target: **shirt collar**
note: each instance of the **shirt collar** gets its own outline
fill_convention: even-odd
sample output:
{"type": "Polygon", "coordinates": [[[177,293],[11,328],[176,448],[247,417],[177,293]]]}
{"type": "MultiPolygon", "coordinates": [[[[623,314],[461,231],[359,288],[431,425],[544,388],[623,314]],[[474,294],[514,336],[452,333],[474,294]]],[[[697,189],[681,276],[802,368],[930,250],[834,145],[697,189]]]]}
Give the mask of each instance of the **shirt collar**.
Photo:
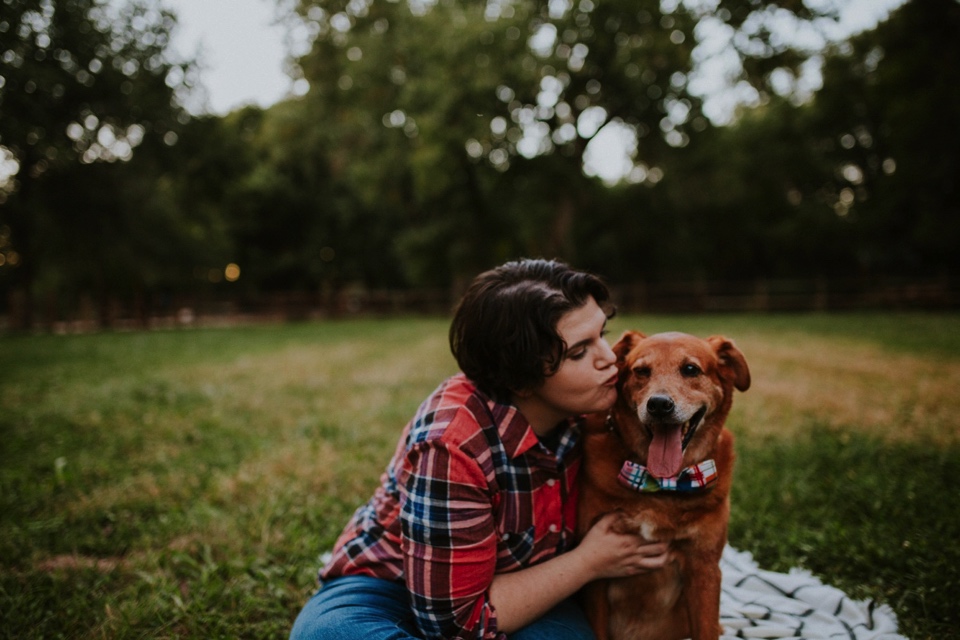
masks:
{"type": "MultiPolygon", "coordinates": [[[[540,440],[529,423],[515,405],[499,403],[491,399],[486,398],[487,406],[494,418],[501,441],[508,456],[515,458],[542,444],[540,440]]],[[[555,452],[550,452],[559,460],[563,459],[576,442],[579,431],[576,420],[564,420],[556,428],[562,430],[557,439],[558,445],[555,452]]],[[[542,447],[545,452],[549,451],[546,447],[542,447]]]]}
{"type": "Polygon", "coordinates": [[[506,454],[511,458],[521,455],[539,443],[538,438],[525,418],[514,405],[495,401],[477,388],[476,393],[483,400],[490,415],[506,454]]]}
{"type": "MultiPolygon", "coordinates": [[[[506,453],[511,459],[520,456],[541,444],[539,439],[532,427],[516,406],[512,404],[498,402],[488,396],[460,372],[459,377],[473,388],[473,393],[484,402],[496,427],[498,435],[506,453]]],[[[579,426],[581,418],[566,420],[557,426],[563,433],[556,439],[559,443],[555,455],[558,460],[563,460],[578,442],[580,430],[579,426]]],[[[543,451],[548,451],[545,446],[543,451]]]]}

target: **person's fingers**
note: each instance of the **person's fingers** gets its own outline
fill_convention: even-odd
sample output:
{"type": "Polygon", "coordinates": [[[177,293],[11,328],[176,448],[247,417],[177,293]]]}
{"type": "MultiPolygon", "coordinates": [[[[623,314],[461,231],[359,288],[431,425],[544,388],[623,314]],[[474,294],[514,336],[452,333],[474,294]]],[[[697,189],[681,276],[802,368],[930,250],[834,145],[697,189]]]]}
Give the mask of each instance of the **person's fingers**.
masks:
{"type": "Polygon", "coordinates": [[[643,544],[637,551],[635,566],[642,570],[652,570],[661,568],[668,562],[670,555],[670,547],[668,543],[643,544]]]}
{"type": "Polygon", "coordinates": [[[670,545],[666,542],[658,542],[654,543],[646,542],[641,543],[640,552],[649,556],[657,556],[662,555],[669,551],[670,545]]]}
{"type": "Polygon", "coordinates": [[[656,556],[645,556],[639,559],[638,564],[640,566],[647,569],[651,569],[660,568],[665,565],[668,559],[668,553],[656,556]]]}

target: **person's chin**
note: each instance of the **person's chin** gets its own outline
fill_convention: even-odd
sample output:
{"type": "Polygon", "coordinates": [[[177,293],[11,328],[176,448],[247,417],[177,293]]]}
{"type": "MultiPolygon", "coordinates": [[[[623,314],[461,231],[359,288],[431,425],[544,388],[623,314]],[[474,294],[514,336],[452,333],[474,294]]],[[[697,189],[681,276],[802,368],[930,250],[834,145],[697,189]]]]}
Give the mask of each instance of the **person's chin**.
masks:
{"type": "Polygon", "coordinates": [[[601,399],[596,404],[596,408],[591,412],[596,412],[596,413],[609,411],[612,408],[616,401],[617,393],[615,388],[609,388],[605,387],[605,393],[601,394],[601,399]]]}
{"type": "Polygon", "coordinates": [[[615,385],[610,387],[609,388],[607,397],[609,401],[611,406],[615,403],[619,395],[617,387],[615,385]]]}

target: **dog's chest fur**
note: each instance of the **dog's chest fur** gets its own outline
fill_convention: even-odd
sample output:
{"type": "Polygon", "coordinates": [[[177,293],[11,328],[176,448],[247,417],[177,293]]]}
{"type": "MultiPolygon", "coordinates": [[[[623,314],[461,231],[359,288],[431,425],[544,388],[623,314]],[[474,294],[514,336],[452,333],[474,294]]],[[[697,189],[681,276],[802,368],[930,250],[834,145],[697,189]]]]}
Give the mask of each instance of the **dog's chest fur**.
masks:
{"type": "Polygon", "coordinates": [[[605,597],[609,605],[607,619],[609,638],[677,638],[677,630],[682,629],[689,635],[686,585],[683,576],[690,568],[690,556],[697,558],[696,564],[717,565],[726,539],[726,522],[729,512],[729,495],[734,461],[732,433],[723,428],[709,454],[716,460],[719,478],[716,484],[705,490],[687,494],[671,492],[641,493],[620,485],[616,480],[616,474],[624,458],[619,440],[614,434],[594,432],[588,435],[581,499],[592,505],[592,515],[614,511],[621,512],[621,519],[614,527],[622,532],[637,534],[648,540],[671,540],[672,556],[667,566],[659,570],[632,577],[605,581],[605,597]],[[610,455],[615,449],[620,455],[610,455]]]}
{"type": "Polygon", "coordinates": [[[683,594],[683,583],[678,563],[674,561],[661,570],[648,575],[614,581],[609,584],[607,594],[610,610],[608,624],[612,637],[621,638],[651,638],[667,636],[651,635],[651,628],[673,617],[669,614],[677,609],[683,594]],[[641,603],[645,612],[641,615],[637,615],[638,603],[636,593],[649,593],[651,597],[641,603]]]}

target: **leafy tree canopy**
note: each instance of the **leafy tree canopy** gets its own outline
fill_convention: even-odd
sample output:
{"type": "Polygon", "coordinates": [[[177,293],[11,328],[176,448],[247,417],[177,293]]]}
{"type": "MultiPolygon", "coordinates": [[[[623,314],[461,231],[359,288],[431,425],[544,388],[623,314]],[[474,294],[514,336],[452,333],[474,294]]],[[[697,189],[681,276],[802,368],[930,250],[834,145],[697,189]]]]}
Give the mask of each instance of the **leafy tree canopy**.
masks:
{"type": "Polygon", "coordinates": [[[745,81],[767,92],[774,69],[794,77],[811,52],[777,36],[772,24],[786,17],[815,31],[836,17],[828,11],[814,12],[803,3],[750,0],[697,1],[625,0],[478,1],[474,0],[301,0],[294,5],[312,39],[312,49],[298,60],[300,72],[311,85],[304,102],[305,115],[322,131],[318,139],[332,159],[333,174],[367,203],[396,203],[389,215],[400,216],[396,250],[414,283],[442,282],[520,251],[576,258],[571,232],[594,198],[584,162],[604,152],[598,142],[606,134],[635,141],[626,171],[632,181],[656,184],[663,176],[663,159],[711,125],[703,112],[702,97],[690,84],[705,50],[697,46],[706,31],[727,33],[737,64],[732,66],[730,82],[745,81]]]}
{"type": "Polygon", "coordinates": [[[196,80],[191,63],[174,59],[169,49],[176,18],[156,0],[109,3],[102,0],[1,0],[0,5],[0,172],[0,221],[6,258],[0,272],[29,304],[35,282],[64,283],[70,280],[78,263],[91,264],[101,288],[107,286],[107,273],[123,273],[126,266],[135,280],[147,267],[140,262],[144,254],[134,242],[138,235],[121,231],[151,226],[137,223],[169,213],[131,167],[111,174],[84,169],[98,164],[126,164],[136,155],[157,156],[177,141],[177,131],[189,118],[180,105],[196,80]],[[82,229],[80,236],[69,231],[82,229]]]}
{"type": "Polygon", "coordinates": [[[0,70],[0,145],[19,167],[18,180],[35,179],[57,163],[129,160],[135,149],[149,137],[161,137],[171,144],[175,139],[175,130],[183,119],[179,100],[196,80],[189,65],[172,60],[168,48],[176,17],[157,3],[140,1],[112,5],[96,0],[2,0],[0,20],[2,66],[0,70]]]}

